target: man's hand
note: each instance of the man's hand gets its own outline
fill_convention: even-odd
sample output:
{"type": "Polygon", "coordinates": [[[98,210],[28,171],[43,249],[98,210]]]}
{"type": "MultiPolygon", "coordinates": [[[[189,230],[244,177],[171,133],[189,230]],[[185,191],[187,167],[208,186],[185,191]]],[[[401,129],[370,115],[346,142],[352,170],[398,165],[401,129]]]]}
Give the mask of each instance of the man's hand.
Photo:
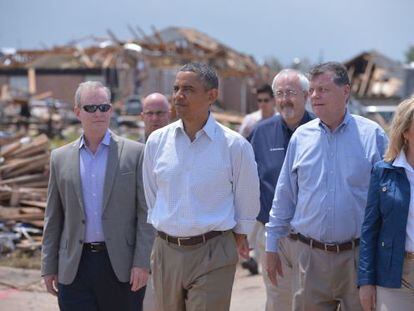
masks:
{"type": "Polygon", "coordinates": [[[240,234],[233,232],[235,238],[238,251],[240,256],[245,259],[249,259],[249,247],[247,239],[247,235],[243,234],[240,234]]]}
{"type": "Polygon", "coordinates": [[[364,311],[368,311],[375,310],[376,306],[376,289],[374,285],[365,285],[360,287],[359,292],[360,301],[364,311]]]}
{"type": "Polygon", "coordinates": [[[130,280],[131,287],[131,291],[138,291],[138,290],[146,285],[148,280],[149,272],[148,270],[142,268],[136,267],[132,267],[131,271],[130,280]]]}
{"type": "Polygon", "coordinates": [[[266,271],[269,278],[271,282],[274,286],[278,285],[277,279],[277,275],[278,275],[283,278],[283,273],[282,269],[281,260],[277,252],[266,252],[266,271]]]}
{"type": "Polygon", "coordinates": [[[46,288],[49,293],[55,296],[57,296],[58,292],[57,294],[58,276],[57,274],[51,274],[49,275],[44,275],[43,277],[46,288]]]}

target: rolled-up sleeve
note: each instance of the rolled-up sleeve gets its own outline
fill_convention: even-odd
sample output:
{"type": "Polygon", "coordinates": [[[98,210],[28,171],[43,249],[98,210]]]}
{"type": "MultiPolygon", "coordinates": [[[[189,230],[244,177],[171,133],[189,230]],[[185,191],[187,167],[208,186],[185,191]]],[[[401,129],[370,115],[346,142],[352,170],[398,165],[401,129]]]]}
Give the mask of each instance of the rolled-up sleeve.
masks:
{"type": "Polygon", "coordinates": [[[233,186],[235,210],[235,215],[236,225],[233,231],[242,234],[247,234],[252,231],[258,214],[260,209],[260,200],[259,181],[257,168],[252,147],[244,138],[240,143],[239,147],[235,151],[236,154],[233,155],[233,186]]]}

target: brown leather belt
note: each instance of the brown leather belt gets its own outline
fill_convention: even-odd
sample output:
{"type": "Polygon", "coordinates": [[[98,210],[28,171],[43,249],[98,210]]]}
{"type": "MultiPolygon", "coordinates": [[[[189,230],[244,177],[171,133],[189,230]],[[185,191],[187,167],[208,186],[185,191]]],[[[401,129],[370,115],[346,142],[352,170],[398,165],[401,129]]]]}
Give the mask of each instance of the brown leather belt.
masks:
{"type": "Polygon", "coordinates": [[[86,249],[92,252],[99,252],[106,251],[106,246],[105,242],[92,242],[90,243],[84,243],[83,246],[86,249]]]}
{"type": "Polygon", "coordinates": [[[412,252],[407,252],[406,250],[405,254],[405,258],[409,260],[414,260],[414,253],[412,252]]]}
{"type": "Polygon", "coordinates": [[[354,248],[359,245],[360,240],[359,238],[351,241],[339,244],[329,243],[324,243],[307,237],[299,233],[290,233],[289,238],[293,240],[298,240],[303,243],[308,245],[312,248],[316,248],[327,251],[328,252],[334,252],[338,253],[342,251],[350,250],[354,248]]]}
{"type": "Polygon", "coordinates": [[[157,231],[159,237],[167,241],[167,242],[175,244],[181,246],[190,246],[199,244],[204,243],[208,240],[209,240],[224,233],[223,231],[211,231],[201,235],[189,237],[178,237],[170,236],[167,234],[161,231],[157,231]]]}

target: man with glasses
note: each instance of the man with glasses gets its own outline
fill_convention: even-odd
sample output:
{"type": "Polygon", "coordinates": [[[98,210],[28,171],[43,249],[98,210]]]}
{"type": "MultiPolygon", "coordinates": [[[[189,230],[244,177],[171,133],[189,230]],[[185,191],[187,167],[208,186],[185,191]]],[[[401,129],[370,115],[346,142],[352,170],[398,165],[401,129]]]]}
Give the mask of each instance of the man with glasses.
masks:
{"type": "Polygon", "coordinates": [[[141,114],[145,127],[145,142],[151,133],[156,130],[167,125],[169,123],[170,115],[170,106],[167,98],[163,94],[157,93],[152,93],[146,97],[143,101],[143,110],[141,114]]]}
{"type": "Polygon", "coordinates": [[[266,225],[266,247],[268,266],[268,275],[272,283],[276,285],[285,272],[281,262],[282,251],[280,245],[281,239],[286,236],[296,240],[292,274],[293,295],[292,310],[336,310],[340,304],[340,310],[361,310],[358,294],[356,269],[359,249],[359,239],[367,197],[371,170],[374,164],[382,158],[387,142],[386,134],[376,123],[360,116],[350,114],[346,107],[351,88],[346,68],[341,63],[329,62],[311,68],[309,95],[314,112],[317,118],[299,127],[291,138],[277,184],[269,221],[266,225]],[[290,229],[294,229],[294,233],[288,234],[290,229]]]}
{"type": "MultiPolygon", "coordinates": [[[[272,271],[273,260],[266,266],[265,255],[265,225],[269,220],[269,212],[271,208],[276,185],[285,156],[289,141],[293,133],[298,127],[314,118],[313,114],[305,110],[305,106],[308,96],[309,81],[304,75],[294,69],[285,69],[278,73],[274,79],[272,85],[276,106],[280,114],[259,123],[248,138],[254,150],[260,181],[260,211],[257,219],[256,228],[257,234],[254,242],[255,248],[263,268],[272,271]]],[[[275,287],[267,275],[267,271],[262,271],[267,294],[266,311],[277,310],[291,310],[291,278],[292,262],[294,258],[294,242],[285,236],[279,242],[282,266],[284,276],[275,287]]]]}
{"type": "Polygon", "coordinates": [[[261,87],[257,89],[257,102],[258,110],[245,116],[241,125],[239,129],[239,132],[242,136],[247,137],[250,135],[255,126],[257,122],[274,116],[276,111],[275,110],[273,95],[273,92],[271,86],[266,84],[261,87]]]}
{"type": "Polygon", "coordinates": [[[153,228],[146,223],[147,211],[143,190],[142,173],[143,145],[117,136],[108,129],[112,111],[110,100],[110,91],[99,82],[88,82],[80,83],[75,95],[75,113],[82,125],[83,133],[78,140],[52,151],[50,163],[50,175],[42,249],[42,274],[48,292],[58,297],[60,310],[141,310],[149,268],[149,257],[153,239],[153,228]]]}

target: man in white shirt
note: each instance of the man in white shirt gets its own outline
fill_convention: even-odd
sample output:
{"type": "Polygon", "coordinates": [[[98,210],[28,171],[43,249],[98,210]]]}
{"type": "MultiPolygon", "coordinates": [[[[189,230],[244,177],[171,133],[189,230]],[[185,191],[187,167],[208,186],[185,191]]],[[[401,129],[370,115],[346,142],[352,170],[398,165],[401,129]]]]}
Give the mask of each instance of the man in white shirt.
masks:
{"type": "Polygon", "coordinates": [[[191,63],[183,66],[177,74],[173,92],[173,102],[180,120],[153,132],[147,141],[144,158],[143,173],[145,193],[149,209],[148,220],[158,232],[153,248],[151,264],[155,291],[160,310],[168,311],[181,310],[229,310],[230,298],[238,256],[237,251],[246,258],[248,254],[248,245],[246,236],[253,228],[259,209],[259,182],[252,147],[242,136],[217,123],[210,112],[210,106],[218,97],[218,79],[214,70],[207,65],[196,63],[191,63]]]}

